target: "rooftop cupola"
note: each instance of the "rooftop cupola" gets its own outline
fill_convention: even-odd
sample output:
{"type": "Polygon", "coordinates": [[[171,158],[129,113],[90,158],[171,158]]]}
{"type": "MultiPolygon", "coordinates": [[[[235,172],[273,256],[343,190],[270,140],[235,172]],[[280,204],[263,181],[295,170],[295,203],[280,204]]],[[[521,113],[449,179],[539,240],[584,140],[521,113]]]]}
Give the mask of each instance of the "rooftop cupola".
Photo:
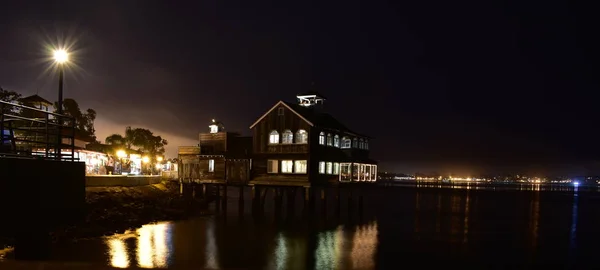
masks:
{"type": "Polygon", "coordinates": [[[209,124],[210,132],[210,133],[214,133],[223,132],[225,129],[222,123],[217,121],[214,119],[212,119],[211,124],[210,126],[209,124]]]}
{"type": "Polygon", "coordinates": [[[322,95],[315,91],[310,91],[305,93],[299,94],[297,96],[299,106],[300,105],[306,107],[315,107],[313,106],[318,105],[322,106],[326,98],[322,95]]]}

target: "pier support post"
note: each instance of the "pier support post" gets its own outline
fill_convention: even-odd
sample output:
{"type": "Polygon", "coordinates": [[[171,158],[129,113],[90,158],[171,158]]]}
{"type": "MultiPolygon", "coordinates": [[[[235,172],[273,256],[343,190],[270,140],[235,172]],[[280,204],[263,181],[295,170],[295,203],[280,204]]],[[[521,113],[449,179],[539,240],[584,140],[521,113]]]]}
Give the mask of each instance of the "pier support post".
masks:
{"type": "Polygon", "coordinates": [[[289,187],[287,189],[286,187],[287,205],[287,213],[288,217],[290,217],[294,216],[295,210],[294,205],[295,207],[296,195],[297,187],[289,187]]]}
{"type": "Polygon", "coordinates": [[[276,188],[274,188],[273,193],[274,202],[274,206],[275,216],[280,218],[282,210],[283,194],[282,188],[278,187],[276,188]]]}
{"type": "Polygon", "coordinates": [[[321,199],[322,209],[322,213],[325,217],[327,214],[327,203],[326,192],[326,188],[322,188],[321,191],[321,199]]]}
{"type": "Polygon", "coordinates": [[[335,188],[335,215],[339,217],[341,213],[341,209],[340,194],[340,188],[339,186],[335,188]]]}
{"type": "Polygon", "coordinates": [[[221,208],[220,210],[221,199],[220,192],[221,192],[220,187],[219,185],[214,185],[216,189],[215,196],[216,194],[215,204],[216,212],[220,212],[221,208]]]}
{"type": "Polygon", "coordinates": [[[226,183],[223,187],[222,194],[222,201],[221,199],[222,205],[221,207],[225,213],[227,209],[227,195],[228,187],[226,183]]]}
{"type": "Polygon", "coordinates": [[[201,194],[203,198],[207,198],[207,189],[206,184],[202,184],[202,194],[201,194]]]}

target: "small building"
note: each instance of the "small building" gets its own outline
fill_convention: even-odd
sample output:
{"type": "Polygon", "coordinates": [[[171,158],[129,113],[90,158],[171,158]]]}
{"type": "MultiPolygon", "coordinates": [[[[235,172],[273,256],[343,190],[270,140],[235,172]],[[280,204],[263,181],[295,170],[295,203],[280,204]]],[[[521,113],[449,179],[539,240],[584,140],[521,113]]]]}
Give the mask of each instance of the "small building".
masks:
{"type": "Polygon", "coordinates": [[[179,175],[181,179],[204,182],[216,183],[243,184],[248,182],[250,178],[252,147],[252,138],[242,136],[238,133],[225,131],[223,124],[213,119],[209,126],[209,133],[199,133],[199,142],[198,146],[187,146],[179,147],[179,175]]]}
{"type": "Polygon", "coordinates": [[[19,99],[19,102],[26,106],[40,110],[40,111],[29,110],[25,110],[22,112],[22,116],[30,118],[39,119],[44,119],[48,114],[44,112],[49,112],[51,107],[54,105],[49,101],[36,94],[37,95],[33,95],[19,99]]]}
{"type": "Polygon", "coordinates": [[[377,163],[369,158],[369,143],[370,137],[352,131],[332,116],[323,110],[325,98],[316,91],[297,95],[298,103],[291,103],[283,101],[278,102],[250,126],[253,133],[253,183],[265,185],[292,185],[305,186],[335,184],[342,182],[374,182],[377,178],[377,163]]]}

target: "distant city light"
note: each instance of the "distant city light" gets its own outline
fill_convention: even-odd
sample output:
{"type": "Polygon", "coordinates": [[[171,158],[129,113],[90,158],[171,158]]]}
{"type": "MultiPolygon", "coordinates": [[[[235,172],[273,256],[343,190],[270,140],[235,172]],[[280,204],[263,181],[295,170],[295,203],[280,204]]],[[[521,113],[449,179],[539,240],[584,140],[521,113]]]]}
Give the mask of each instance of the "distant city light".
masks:
{"type": "Polygon", "coordinates": [[[577,181],[573,181],[573,185],[575,186],[579,186],[581,184],[577,181]]]}

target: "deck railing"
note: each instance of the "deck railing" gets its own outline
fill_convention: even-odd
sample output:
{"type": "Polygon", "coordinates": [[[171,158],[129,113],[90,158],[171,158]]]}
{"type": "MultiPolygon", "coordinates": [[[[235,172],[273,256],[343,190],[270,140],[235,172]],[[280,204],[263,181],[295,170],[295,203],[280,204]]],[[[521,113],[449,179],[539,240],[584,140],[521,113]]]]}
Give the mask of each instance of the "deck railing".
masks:
{"type": "Polygon", "coordinates": [[[75,122],[73,117],[72,117],[14,103],[0,101],[0,157],[51,159],[65,161],[74,161],[78,160],[75,155],[75,122]],[[66,138],[67,143],[63,142],[66,138]]]}

